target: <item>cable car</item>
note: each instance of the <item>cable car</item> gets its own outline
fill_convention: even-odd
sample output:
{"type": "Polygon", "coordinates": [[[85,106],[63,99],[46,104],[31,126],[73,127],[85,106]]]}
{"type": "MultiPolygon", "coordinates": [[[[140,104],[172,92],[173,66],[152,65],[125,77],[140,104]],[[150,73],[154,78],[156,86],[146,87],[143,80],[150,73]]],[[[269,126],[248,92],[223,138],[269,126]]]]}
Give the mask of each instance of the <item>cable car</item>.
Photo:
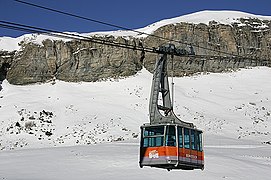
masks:
{"type": "Polygon", "coordinates": [[[174,113],[170,93],[167,70],[167,54],[176,55],[189,55],[189,53],[184,50],[176,49],[174,45],[170,44],[169,45],[161,46],[158,51],[162,54],[156,63],[156,66],[153,75],[149,107],[150,115],[150,123],[144,124],[140,127],[141,131],[140,151],[139,166],[141,167],[147,166],[159,168],[163,168],[168,170],[175,169],[191,170],[196,169],[204,169],[203,135],[203,132],[195,127],[193,123],[185,122],[179,119],[174,113]]]}
{"type": "Polygon", "coordinates": [[[150,124],[141,126],[141,133],[140,156],[140,167],[147,166],[162,168],[169,169],[167,170],[176,169],[182,169],[186,170],[199,169],[204,169],[204,158],[202,142],[202,131],[194,128],[184,127],[180,125],[176,124],[169,124],[149,125],[150,124]]]}

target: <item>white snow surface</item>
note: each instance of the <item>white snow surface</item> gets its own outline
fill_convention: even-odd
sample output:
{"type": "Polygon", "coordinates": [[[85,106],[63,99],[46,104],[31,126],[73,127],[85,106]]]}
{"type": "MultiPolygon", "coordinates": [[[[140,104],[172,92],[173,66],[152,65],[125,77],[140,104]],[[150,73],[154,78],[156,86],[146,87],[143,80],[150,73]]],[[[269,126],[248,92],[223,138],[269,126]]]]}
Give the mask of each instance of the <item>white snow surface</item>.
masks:
{"type": "MultiPolygon", "coordinates": [[[[204,10],[206,11],[202,11],[173,18],[162,20],[154,23],[142,28],[136,29],[133,31],[120,30],[114,31],[97,32],[85,33],[70,33],[73,34],[89,37],[90,36],[113,36],[117,37],[121,36],[127,38],[131,37],[144,38],[151,34],[156,30],[161,27],[166,25],[179,23],[184,22],[197,24],[202,23],[208,24],[211,21],[215,21],[222,24],[231,24],[235,22],[239,23],[240,27],[241,26],[245,25],[239,22],[240,18],[254,19],[255,18],[262,20],[271,20],[271,16],[256,15],[248,13],[237,11],[222,10],[218,11],[204,10]],[[141,31],[143,33],[137,33],[141,31]]],[[[37,44],[42,45],[42,41],[46,39],[59,40],[68,41],[69,39],[58,38],[45,35],[27,34],[20,37],[15,38],[5,37],[0,37],[0,50],[11,51],[20,50],[21,46],[19,44],[23,39],[27,42],[32,42],[37,44]]],[[[265,29],[267,27],[263,24],[258,26],[265,29]]]]}
{"type": "MultiPolygon", "coordinates": [[[[65,42],[71,40],[69,39],[51,36],[43,34],[26,34],[16,38],[8,37],[0,37],[0,51],[8,51],[21,50],[21,45],[19,45],[23,42],[24,43],[32,43],[40,45],[42,45],[42,42],[47,39],[54,40],[61,40],[65,42]]],[[[79,34],[77,33],[71,33],[74,34],[79,34]]]]}
{"type": "Polygon", "coordinates": [[[238,72],[201,74],[189,77],[175,78],[175,98],[174,109],[177,116],[183,120],[191,122],[204,131],[205,170],[186,171],[182,170],[174,170],[167,172],[166,170],[146,167],[142,169],[138,167],[139,143],[139,126],[149,121],[148,114],[148,104],[152,75],[144,69],[134,76],[117,80],[113,80],[91,83],[84,82],[72,83],[58,81],[51,83],[22,86],[11,85],[5,79],[0,92],[0,150],[0,179],[10,180],[75,179],[108,179],[112,180],[127,179],[193,179],[214,180],[221,179],[246,180],[255,179],[268,180],[271,176],[271,145],[265,143],[271,141],[271,86],[270,81],[271,69],[266,67],[257,67],[249,69],[242,69],[238,72]]]}
{"type": "Polygon", "coordinates": [[[103,35],[124,36],[131,36],[139,38],[142,38],[147,37],[147,34],[151,34],[156,30],[161,27],[171,24],[174,24],[183,22],[197,24],[201,23],[205,24],[209,24],[210,21],[215,21],[221,24],[231,24],[235,22],[237,22],[238,23],[240,18],[250,19],[271,20],[271,16],[268,16],[256,15],[248,13],[237,11],[224,10],[218,11],[205,10],[205,11],[196,12],[194,13],[181,16],[173,18],[167,19],[162,20],[154,23],[142,28],[134,30],[139,32],[143,32],[143,34],[137,33],[138,32],[119,30],[120,31],[98,32],[88,34],[90,35],[95,35],[93,34],[103,35]]]}

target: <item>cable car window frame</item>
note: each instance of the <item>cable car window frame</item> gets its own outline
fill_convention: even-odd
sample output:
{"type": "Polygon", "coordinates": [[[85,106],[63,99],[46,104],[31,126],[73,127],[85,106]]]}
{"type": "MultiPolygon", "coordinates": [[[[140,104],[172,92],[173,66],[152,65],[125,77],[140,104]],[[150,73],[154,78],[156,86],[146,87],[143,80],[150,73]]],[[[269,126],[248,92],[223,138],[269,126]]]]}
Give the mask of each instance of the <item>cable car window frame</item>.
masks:
{"type": "Polygon", "coordinates": [[[190,132],[190,136],[191,146],[190,146],[192,150],[197,150],[197,139],[196,141],[197,134],[197,130],[191,129],[190,132]]]}
{"type": "Polygon", "coordinates": [[[184,146],[184,132],[183,131],[184,127],[179,126],[177,127],[178,137],[178,146],[179,148],[183,148],[184,146]]]}
{"type": "Polygon", "coordinates": [[[165,137],[166,141],[166,146],[172,146],[176,147],[177,142],[176,141],[176,126],[171,125],[167,125],[166,128],[166,133],[165,135],[166,139],[165,137]],[[170,141],[168,140],[171,139],[170,141]]]}
{"type": "Polygon", "coordinates": [[[143,140],[142,147],[157,147],[164,146],[165,129],[165,126],[148,126],[150,127],[146,127],[142,128],[143,132],[142,131],[143,135],[143,140]],[[148,128],[152,129],[159,128],[163,129],[162,132],[163,133],[153,134],[147,133],[146,135],[146,133],[148,130],[148,128]]]}
{"type": "Polygon", "coordinates": [[[190,129],[186,128],[184,128],[184,148],[186,149],[190,149],[191,148],[190,141],[190,129]],[[185,133],[188,132],[188,134],[185,133]],[[188,140],[187,138],[188,136],[188,140]]]}
{"type": "Polygon", "coordinates": [[[202,131],[197,131],[197,140],[198,140],[197,145],[197,147],[198,145],[197,150],[201,152],[203,151],[203,135],[202,137],[203,133],[202,131]]]}

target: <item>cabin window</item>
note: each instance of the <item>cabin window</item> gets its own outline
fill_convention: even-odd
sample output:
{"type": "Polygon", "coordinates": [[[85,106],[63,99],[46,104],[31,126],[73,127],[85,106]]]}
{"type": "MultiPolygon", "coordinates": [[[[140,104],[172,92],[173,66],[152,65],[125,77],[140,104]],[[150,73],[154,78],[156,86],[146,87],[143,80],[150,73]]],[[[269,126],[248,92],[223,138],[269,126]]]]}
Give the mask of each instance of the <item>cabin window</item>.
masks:
{"type": "Polygon", "coordinates": [[[202,132],[197,132],[197,149],[198,151],[202,151],[202,132]]]}
{"type": "Polygon", "coordinates": [[[160,135],[164,135],[164,126],[157,126],[159,127],[153,126],[155,127],[146,127],[144,131],[144,136],[153,136],[160,135]]]}
{"type": "Polygon", "coordinates": [[[163,137],[147,137],[149,138],[144,138],[144,142],[143,147],[154,147],[163,146],[163,137]]]}
{"type": "Polygon", "coordinates": [[[184,128],[184,147],[188,149],[190,149],[190,137],[189,130],[190,129],[184,128]]]}
{"type": "Polygon", "coordinates": [[[176,146],[176,137],[175,126],[167,126],[166,139],[166,146],[176,146]]]}
{"type": "Polygon", "coordinates": [[[196,150],[196,134],[195,130],[191,130],[191,138],[190,136],[191,140],[191,149],[196,150]]]}
{"type": "Polygon", "coordinates": [[[143,142],[143,147],[152,147],[163,146],[164,136],[163,138],[164,134],[164,126],[160,126],[156,127],[146,127],[144,130],[144,134],[143,132],[144,137],[143,142]]]}
{"type": "Polygon", "coordinates": [[[183,131],[182,133],[183,129],[182,127],[178,127],[178,133],[179,147],[182,148],[183,146],[183,131]]]}

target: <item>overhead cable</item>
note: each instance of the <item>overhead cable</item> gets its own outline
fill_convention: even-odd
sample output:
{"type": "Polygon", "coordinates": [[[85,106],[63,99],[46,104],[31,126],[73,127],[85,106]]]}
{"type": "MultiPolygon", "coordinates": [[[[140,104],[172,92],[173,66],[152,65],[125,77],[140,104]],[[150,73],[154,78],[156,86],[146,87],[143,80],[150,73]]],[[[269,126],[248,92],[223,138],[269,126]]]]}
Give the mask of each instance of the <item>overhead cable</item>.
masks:
{"type": "MultiPolygon", "coordinates": [[[[144,47],[141,43],[138,45],[127,44],[109,40],[103,39],[96,37],[89,37],[78,34],[68,33],[58,31],[54,30],[48,29],[32,26],[16,23],[13,22],[3,21],[0,20],[0,27],[15,30],[31,33],[43,34],[45,35],[74,40],[92,42],[94,43],[123,48],[140,51],[145,53],[146,52],[151,53],[162,54],[166,53],[167,54],[171,54],[173,53],[168,53],[152,47],[152,48],[148,47],[144,47]]],[[[249,57],[239,56],[229,56],[231,57],[223,56],[219,56],[201,55],[197,54],[197,55],[181,53],[182,54],[176,53],[175,56],[189,57],[196,58],[200,58],[202,62],[203,61],[207,61],[203,58],[207,58],[210,60],[218,60],[226,58],[235,58],[251,60],[256,61],[267,61],[264,59],[257,59],[249,57]]]]}
{"type": "MultiPolygon", "coordinates": [[[[124,48],[133,50],[137,50],[142,51],[142,47],[139,47],[134,45],[128,44],[112,41],[107,40],[95,37],[91,37],[83,36],[78,34],[68,33],[57,31],[49,29],[42,28],[31,26],[21,24],[12,22],[4,21],[0,21],[0,25],[2,28],[6,28],[10,29],[23,31],[26,32],[42,34],[63,38],[77,40],[93,42],[94,43],[107,45],[124,48]]],[[[148,48],[144,47],[144,51],[147,52],[151,53],[155,53],[152,48],[148,48]]]]}
{"type": "Polygon", "coordinates": [[[140,34],[142,34],[156,38],[166,40],[170,42],[172,42],[179,43],[184,45],[196,47],[202,49],[209,51],[216,52],[222,54],[238,57],[243,58],[243,56],[220,50],[218,50],[202,46],[196,45],[192,43],[189,43],[177,40],[167,38],[144,32],[121,26],[106,22],[78,15],[63,11],[47,7],[36,4],[21,0],[13,0],[19,3],[42,9],[61,14],[67,15],[68,16],[77,18],[93,22],[117,28],[124,30],[131,31],[140,34]]]}

